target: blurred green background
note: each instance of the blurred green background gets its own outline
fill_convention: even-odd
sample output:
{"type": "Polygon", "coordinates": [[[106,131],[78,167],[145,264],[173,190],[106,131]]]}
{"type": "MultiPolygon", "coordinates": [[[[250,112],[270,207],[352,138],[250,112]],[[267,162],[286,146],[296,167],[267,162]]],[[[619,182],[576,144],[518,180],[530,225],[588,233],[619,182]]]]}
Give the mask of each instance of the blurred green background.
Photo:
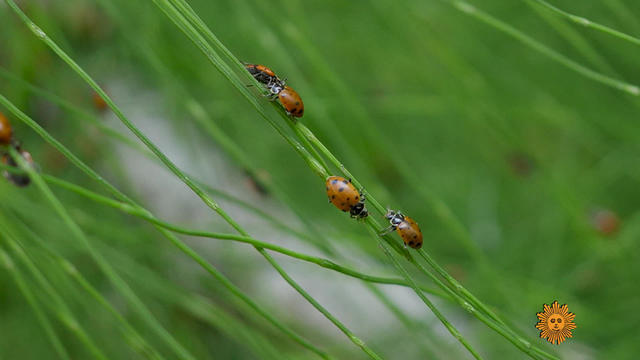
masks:
{"type": "MultiPolygon", "coordinates": [[[[589,78],[447,1],[194,1],[188,2],[228,49],[242,61],[268,65],[289,82],[304,99],[305,116],[301,119],[379,201],[414,218],[422,227],[425,249],[462,284],[536,346],[565,359],[635,359],[640,349],[638,267],[640,224],[640,130],[638,97],[589,78]],[[556,347],[537,337],[535,313],[556,299],[576,315],[574,337],[556,347]]],[[[184,171],[210,187],[209,193],[252,237],[306,253],[324,257],[369,274],[400,277],[368,230],[327,203],[323,184],[285,141],[256,112],[175,25],[150,1],[40,1],[19,1],[23,11],[102,86],[124,113],[184,171]]],[[[88,336],[109,359],[144,358],[147,354],[131,336],[122,335],[117,319],[63,271],[58,256],[65,257],[159,354],[175,359],[166,342],[146,327],[34,185],[20,189],[3,180],[0,185],[0,248],[16,267],[0,270],[0,359],[40,359],[57,358],[36,313],[25,297],[24,286],[73,359],[95,357],[58,316],[62,311],[20,256],[16,242],[54,288],[88,336]]],[[[261,319],[146,222],[60,188],[51,188],[91,242],[164,326],[197,359],[306,359],[314,356],[261,319]]],[[[0,93],[114,185],[165,221],[185,227],[230,233],[234,231],[173,175],[127,142],[136,140],[109,110],[96,108],[93,90],[36,37],[4,3],[0,4],[0,93]],[[109,134],[108,128],[125,135],[125,141],[109,134]]],[[[339,273],[277,254],[275,258],[296,281],[384,359],[471,359],[410,289],[391,285],[370,285],[339,273]]],[[[338,359],[359,359],[367,356],[300,296],[247,244],[184,236],[180,237],[275,317],[338,359]]],[[[640,48],[634,43],[570,23],[532,1],[483,1],[478,7],[514,30],[603,75],[633,84],[640,84],[640,48]]],[[[5,108],[0,109],[13,123],[15,135],[33,156],[41,171],[108,196],[108,194],[5,108]]],[[[528,357],[451,301],[428,295],[482,356],[489,359],[515,359],[528,357]]],[[[583,2],[560,0],[553,5],[631,35],[640,35],[640,2],[625,0],[583,2]]],[[[419,282],[433,287],[426,278],[411,272],[419,282]]]]}

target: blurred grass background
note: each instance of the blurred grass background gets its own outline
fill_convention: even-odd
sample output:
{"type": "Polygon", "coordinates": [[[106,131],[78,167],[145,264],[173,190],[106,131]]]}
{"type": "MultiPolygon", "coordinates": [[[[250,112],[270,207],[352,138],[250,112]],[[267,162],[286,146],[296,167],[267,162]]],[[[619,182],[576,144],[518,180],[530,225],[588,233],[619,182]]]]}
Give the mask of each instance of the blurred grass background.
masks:
{"type": "MultiPolygon", "coordinates": [[[[302,95],[306,110],[302,120],[378,200],[409,215],[421,224],[427,250],[446,270],[533,344],[566,359],[633,359],[638,351],[638,261],[640,153],[639,100],[635,96],[587,78],[444,1],[360,2],[318,1],[189,1],[217,37],[241,60],[269,65],[302,95]],[[556,348],[537,338],[535,313],[556,299],[577,315],[574,337],[556,348]],[[620,221],[611,232],[602,221],[620,221]]],[[[209,194],[256,239],[327,258],[369,274],[398,277],[369,232],[327,203],[323,185],[290,148],[151,1],[21,1],[20,7],[106,90],[123,112],[183,170],[212,188],[209,194]]],[[[154,352],[174,358],[167,344],[146,326],[63,224],[35,186],[21,189],[0,181],[0,254],[10,266],[0,272],[0,359],[40,359],[57,357],[28,294],[72,358],[96,358],[60,319],[66,313],[20,257],[21,249],[52,285],[85,333],[108,358],[142,358],[154,352]],[[119,321],[65,272],[59,257],[66,258],[148,343],[145,348],[132,333],[121,334],[119,321]]],[[[197,359],[306,358],[314,356],[260,318],[170,244],[148,223],[59,188],[52,190],[106,260],[113,266],[161,323],[197,359]]],[[[29,31],[4,2],[0,7],[0,92],[96,171],[163,220],[189,228],[231,233],[231,228],[199,202],[187,188],[161,166],[103,129],[113,129],[134,140],[110,111],[95,109],[92,90],[29,31]]],[[[409,289],[390,285],[372,285],[314,265],[274,255],[291,276],[382,357],[392,359],[471,358],[409,289]]],[[[209,239],[182,237],[192,247],[277,318],[336,358],[357,359],[366,356],[292,289],[248,245],[209,239]]],[[[478,3],[485,12],[588,68],[631,84],[640,84],[640,48],[632,43],[567,22],[533,1],[478,3]]],[[[428,295],[485,359],[526,358],[524,354],[451,302],[428,295]]],[[[102,190],[13,115],[1,108],[13,123],[15,135],[32,154],[42,172],[104,194],[102,190]]],[[[554,1],[557,7],[632,35],[640,35],[640,4],[632,1],[574,2],[554,1]]]]}

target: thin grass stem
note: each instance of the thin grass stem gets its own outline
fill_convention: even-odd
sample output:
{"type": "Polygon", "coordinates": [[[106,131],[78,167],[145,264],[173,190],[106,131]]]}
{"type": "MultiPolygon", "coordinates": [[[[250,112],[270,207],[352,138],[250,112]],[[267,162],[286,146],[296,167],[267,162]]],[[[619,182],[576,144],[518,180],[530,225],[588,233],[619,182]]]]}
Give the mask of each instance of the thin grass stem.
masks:
{"type": "MultiPolygon", "coordinates": [[[[218,280],[230,291],[262,316],[272,323],[276,327],[299,344],[317,354],[323,358],[329,358],[328,354],[313,345],[283,324],[256,303],[216,269],[170,232],[160,227],[156,228],[175,246],[186,255],[190,257],[201,266],[210,274],[218,280]]],[[[26,124],[46,141],[59,151],[74,165],[92,179],[100,183],[120,200],[135,206],[140,210],[144,210],[132,200],[113,186],[78,158],[33,120],[21,111],[5,97],[0,94],[0,103],[13,113],[15,116],[26,124]]]]}
{"type": "Polygon", "coordinates": [[[526,0],[529,2],[535,2],[541,5],[548,10],[555,14],[585,27],[594,29],[607,34],[629,42],[635,45],[640,45],[640,39],[635,37],[590,20],[586,18],[572,14],[556,7],[543,0],[526,0]]]}
{"type": "Polygon", "coordinates": [[[51,191],[42,178],[22,157],[15,149],[10,148],[9,152],[21,169],[25,170],[31,179],[60,217],[78,243],[82,244],[90,255],[105,274],[118,289],[131,303],[136,310],[141,316],[151,327],[173,350],[180,358],[187,359],[195,359],[186,348],[176,341],[170,333],[164,329],[159,322],[121,277],[115,271],[104,257],[94,249],[82,230],[68,213],[63,205],[51,191]]]}
{"type": "Polygon", "coordinates": [[[457,0],[443,0],[457,9],[491,26],[504,33],[513,37],[521,42],[553,60],[578,73],[590,79],[620,90],[632,95],[636,96],[640,95],[640,89],[638,86],[621,81],[604,75],[584,66],[552,49],[518,30],[514,27],[494,17],[465,1],[457,0]]]}
{"type": "Polygon", "coordinates": [[[37,320],[44,331],[46,336],[60,359],[72,359],[56,333],[40,305],[37,301],[32,291],[30,290],[20,272],[7,253],[0,248],[0,262],[13,277],[20,291],[31,308],[37,320]]]}

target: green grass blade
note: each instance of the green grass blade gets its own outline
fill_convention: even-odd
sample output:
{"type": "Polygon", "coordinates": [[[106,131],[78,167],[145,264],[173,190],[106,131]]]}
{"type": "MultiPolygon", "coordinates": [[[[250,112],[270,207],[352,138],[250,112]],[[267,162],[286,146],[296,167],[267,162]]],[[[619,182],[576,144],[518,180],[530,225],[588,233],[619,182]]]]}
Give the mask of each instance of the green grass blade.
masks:
{"type": "MultiPolygon", "coordinates": [[[[242,299],[252,308],[299,344],[317,354],[323,358],[329,358],[327,353],[319,349],[300,336],[283,324],[261,307],[245,294],[223,275],[194,251],[176,237],[170,232],[161,228],[157,229],[174,245],[181,251],[191,258],[217,279],[235,295],[242,299]]],[[[118,198],[140,209],[144,210],[137,205],[128,197],[117,189],[111,184],[89,167],[57,140],[54,138],[38,124],[20,110],[4,96],[0,94],[0,103],[8,109],[18,118],[24,122],[46,141],[59,151],[77,167],[90,177],[100,183],[118,198]]]]}
{"type": "Polygon", "coordinates": [[[55,332],[49,320],[44,313],[32,292],[30,290],[20,272],[9,256],[4,250],[0,249],[0,262],[13,277],[20,291],[28,302],[45,334],[51,343],[59,358],[64,359],[72,359],[55,332]]]}
{"type": "Polygon", "coordinates": [[[457,9],[481,21],[514,38],[544,55],[572,70],[590,79],[623,91],[631,95],[637,96],[640,95],[640,89],[638,86],[621,81],[604,75],[591,69],[586,67],[550,48],[504,22],[484,12],[471,4],[464,1],[456,0],[454,1],[446,1],[457,9]]]}
{"type": "Polygon", "coordinates": [[[407,271],[394,256],[389,250],[386,243],[380,239],[379,243],[383,250],[387,256],[402,275],[407,279],[418,296],[447,329],[453,337],[457,339],[472,355],[475,359],[481,359],[481,356],[476,351],[460,333],[444,316],[426,296],[418,289],[417,285],[407,271]]]}
{"type": "Polygon", "coordinates": [[[87,238],[82,230],[70,216],[63,205],[51,191],[39,174],[12,148],[8,150],[20,167],[20,168],[28,172],[29,176],[69,229],[76,241],[84,246],[89,254],[115,286],[127,299],[141,316],[151,327],[173,350],[180,358],[187,359],[194,359],[193,355],[174,339],[172,335],[165,329],[132,290],[115,271],[104,257],[95,250],[87,238]]]}
{"type": "Polygon", "coordinates": [[[104,360],[109,359],[95,343],[81,324],[77,320],[63,299],[42,273],[26,254],[23,249],[14,238],[5,232],[4,236],[12,250],[29,270],[40,286],[40,290],[46,292],[47,296],[52,302],[50,306],[55,314],[63,325],[72,332],[89,351],[94,358],[104,360]]]}
{"type": "Polygon", "coordinates": [[[616,30],[592,21],[586,18],[569,13],[554,6],[543,0],[526,0],[530,2],[535,2],[541,5],[548,10],[555,14],[585,27],[594,29],[607,34],[629,42],[635,45],[640,45],[640,39],[616,30]]]}

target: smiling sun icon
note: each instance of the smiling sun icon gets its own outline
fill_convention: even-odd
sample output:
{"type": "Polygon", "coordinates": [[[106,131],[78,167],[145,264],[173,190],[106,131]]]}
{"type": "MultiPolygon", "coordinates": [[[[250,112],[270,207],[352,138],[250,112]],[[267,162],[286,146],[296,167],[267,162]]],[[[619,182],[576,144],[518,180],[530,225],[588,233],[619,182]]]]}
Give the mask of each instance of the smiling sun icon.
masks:
{"type": "Polygon", "coordinates": [[[539,320],[535,327],[540,330],[540,338],[545,339],[551,343],[557,345],[572,337],[571,331],[577,327],[574,322],[575,314],[569,312],[567,304],[560,306],[556,300],[550,306],[546,304],[542,305],[544,311],[536,314],[539,320]]]}

